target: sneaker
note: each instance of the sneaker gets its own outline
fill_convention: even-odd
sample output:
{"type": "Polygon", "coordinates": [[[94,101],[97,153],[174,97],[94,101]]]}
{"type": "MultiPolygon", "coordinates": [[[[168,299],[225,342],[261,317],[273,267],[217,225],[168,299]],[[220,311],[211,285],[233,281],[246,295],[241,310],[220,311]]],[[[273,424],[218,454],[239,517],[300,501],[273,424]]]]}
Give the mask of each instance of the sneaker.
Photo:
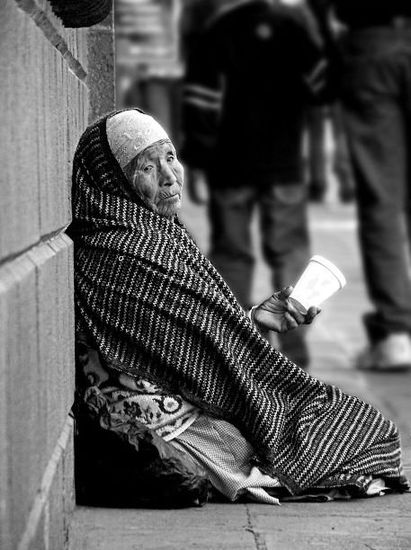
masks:
{"type": "Polygon", "coordinates": [[[388,371],[404,370],[411,367],[411,337],[406,333],[394,333],[389,335],[384,339],[371,346],[360,354],[357,359],[356,368],[363,370],[388,371]]]}

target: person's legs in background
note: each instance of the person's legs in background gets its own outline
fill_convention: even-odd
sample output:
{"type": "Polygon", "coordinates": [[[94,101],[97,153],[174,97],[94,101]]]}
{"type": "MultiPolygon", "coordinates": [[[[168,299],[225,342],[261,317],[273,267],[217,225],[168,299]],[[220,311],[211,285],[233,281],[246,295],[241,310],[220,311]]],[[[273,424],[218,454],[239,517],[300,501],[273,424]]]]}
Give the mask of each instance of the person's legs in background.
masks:
{"type": "MultiPolygon", "coordinates": [[[[265,260],[272,269],[273,277],[273,290],[279,290],[284,287],[295,283],[303,271],[310,257],[310,249],[307,214],[307,188],[302,184],[286,183],[288,184],[274,184],[260,191],[259,200],[261,218],[261,235],[265,260]]],[[[308,348],[306,342],[306,327],[301,327],[285,334],[278,335],[280,349],[287,357],[300,366],[304,368],[308,366],[309,360],[308,348]]]]}
{"type": "Polygon", "coordinates": [[[411,285],[406,210],[409,182],[408,156],[409,152],[403,91],[404,75],[404,66],[410,65],[411,49],[408,62],[404,63],[405,57],[395,50],[392,39],[385,52],[371,51],[374,55],[352,57],[348,66],[349,76],[344,78],[347,85],[343,111],[357,188],[360,244],[367,288],[376,311],[365,316],[365,322],[371,347],[359,357],[358,367],[384,369],[411,366],[411,285]]]}
{"type": "Polygon", "coordinates": [[[330,110],[330,117],[335,147],[334,149],[333,164],[332,168],[338,182],[338,194],[341,202],[346,203],[355,201],[355,186],[352,171],[351,161],[348,149],[346,136],[342,121],[341,106],[339,103],[335,103],[330,110]]]}
{"type": "Polygon", "coordinates": [[[409,50],[409,62],[407,65],[406,77],[404,80],[406,88],[404,95],[404,109],[405,111],[404,122],[406,126],[406,145],[405,149],[406,163],[406,205],[405,212],[407,227],[408,247],[407,251],[409,260],[408,264],[409,270],[409,276],[411,279],[411,41],[410,39],[409,50]]]}
{"type": "Polygon", "coordinates": [[[327,177],[326,164],[325,141],[325,131],[326,109],[322,106],[312,106],[307,112],[307,124],[306,122],[308,145],[307,149],[308,159],[307,165],[308,171],[308,185],[309,199],[314,202],[323,202],[327,191],[327,177]]]}
{"type": "Polygon", "coordinates": [[[247,310],[252,306],[251,297],[253,270],[255,261],[252,249],[251,230],[251,221],[255,199],[255,191],[247,186],[233,189],[210,189],[209,214],[211,229],[211,246],[209,258],[231,289],[243,308],[247,310]]]}

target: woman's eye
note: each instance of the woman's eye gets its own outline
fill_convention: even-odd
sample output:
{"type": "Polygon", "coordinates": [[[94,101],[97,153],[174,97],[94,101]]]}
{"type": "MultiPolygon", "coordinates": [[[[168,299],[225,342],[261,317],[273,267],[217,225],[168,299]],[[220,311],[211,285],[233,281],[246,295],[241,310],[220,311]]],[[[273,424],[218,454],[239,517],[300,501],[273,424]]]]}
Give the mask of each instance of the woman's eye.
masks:
{"type": "Polygon", "coordinates": [[[170,155],[172,154],[168,155],[167,160],[169,163],[173,162],[175,158],[174,155],[170,155]]]}
{"type": "Polygon", "coordinates": [[[152,165],[148,165],[144,167],[143,170],[146,173],[148,173],[152,171],[153,167],[152,165]]]}

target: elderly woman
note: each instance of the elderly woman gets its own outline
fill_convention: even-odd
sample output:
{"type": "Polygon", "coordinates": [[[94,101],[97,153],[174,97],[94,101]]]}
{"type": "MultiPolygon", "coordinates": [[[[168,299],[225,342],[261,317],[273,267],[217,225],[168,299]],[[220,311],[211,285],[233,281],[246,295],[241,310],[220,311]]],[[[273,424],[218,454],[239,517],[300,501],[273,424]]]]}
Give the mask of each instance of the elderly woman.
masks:
{"type": "Polygon", "coordinates": [[[75,244],[75,282],[76,330],[79,354],[79,398],[104,431],[125,433],[131,443],[138,426],[145,425],[176,451],[204,469],[213,487],[232,501],[242,496],[275,505],[277,498],[368,496],[390,490],[407,490],[408,484],[402,473],[398,430],[393,423],[368,404],[310,376],[269,345],[259,332],[266,329],[282,332],[311,321],[318,312],[313,308],[305,316],[292,306],[289,288],[275,294],[246,315],[221,277],[197,247],[177,217],[182,198],[183,170],[172,143],[161,126],[151,117],[134,108],[111,114],[91,125],[81,137],[74,159],[73,186],[73,221],[70,232],[75,244]]]}

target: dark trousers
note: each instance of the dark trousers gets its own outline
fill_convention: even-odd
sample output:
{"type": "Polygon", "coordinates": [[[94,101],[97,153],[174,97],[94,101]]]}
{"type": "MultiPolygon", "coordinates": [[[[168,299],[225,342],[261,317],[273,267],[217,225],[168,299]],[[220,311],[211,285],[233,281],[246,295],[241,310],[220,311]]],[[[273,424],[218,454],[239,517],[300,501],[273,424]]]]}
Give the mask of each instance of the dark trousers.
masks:
{"type": "Polygon", "coordinates": [[[313,106],[307,112],[306,129],[308,140],[307,176],[310,199],[318,201],[323,200],[327,190],[327,180],[326,167],[327,163],[325,147],[325,130],[326,112],[324,107],[313,106]]]}
{"type": "MultiPolygon", "coordinates": [[[[260,220],[260,233],[264,258],[272,270],[272,282],[273,292],[287,285],[294,284],[303,270],[309,258],[309,237],[308,233],[306,188],[301,184],[275,184],[262,189],[244,186],[237,189],[212,189],[209,206],[209,216],[211,224],[211,242],[210,259],[228,284],[244,309],[251,307],[251,292],[255,259],[252,247],[251,222],[254,209],[259,208],[260,220]]],[[[308,355],[304,337],[304,328],[300,328],[279,337],[281,350],[292,360],[304,368],[308,362],[308,355]]]]}
{"type": "Polygon", "coordinates": [[[410,268],[411,174],[410,170],[411,140],[411,29],[396,29],[388,27],[377,27],[350,32],[343,44],[344,65],[342,79],[343,112],[357,189],[360,243],[367,287],[375,310],[365,318],[370,340],[377,341],[394,332],[411,331],[411,289],[410,268]]]}

